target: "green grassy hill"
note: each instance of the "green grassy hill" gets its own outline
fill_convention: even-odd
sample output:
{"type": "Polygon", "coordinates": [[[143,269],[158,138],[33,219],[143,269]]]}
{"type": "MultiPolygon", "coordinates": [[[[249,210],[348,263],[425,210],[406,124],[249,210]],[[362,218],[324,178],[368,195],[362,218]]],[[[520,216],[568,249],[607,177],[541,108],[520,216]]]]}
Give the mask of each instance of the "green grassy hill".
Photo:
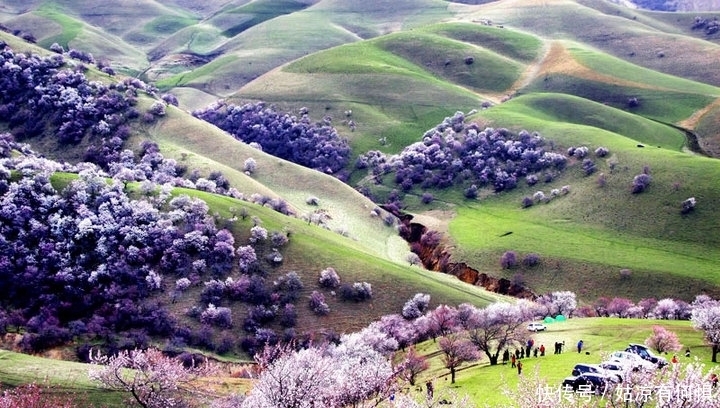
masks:
{"type": "MultiPolygon", "coordinates": [[[[530,187],[523,182],[511,192],[482,191],[477,200],[464,199],[462,188],[426,191],[416,188],[405,194],[406,209],[417,221],[444,232],[453,259],[494,276],[523,280],[535,293],[572,289],[585,304],[601,296],[624,296],[632,299],[674,297],[690,300],[701,292],[720,297],[720,217],[720,161],[720,75],[716,59],[720,40],[689,29],[695,14],[637,11],[599,0],[504,0],[469,6],[440,0],[359,2],[351,0],[281,1],[250,0],[235,3],[174,1],[172,7],[160,1],[143,0],[138,7],[89,0],[62,4],[33,1],[0,9],[0,22],[12,30],[32,33],[44,48],[55,42],[109,59],[122,74],[136,75],[180,96],[180,109],[169,107],[166,117],[154,123],[138,125],[129,143],[136,148],[145,138],[159,143],[162,153],[204,174],[218,170],[243,194],[284,198],[297,217],[288,217],[248,202],[191,191],[209,202],[214,212],[228,216],[244,207],[268,228],[293,232],[283,265],[271,273],[298,272],[306,284],[303,296],[309,295],[320,270],[332,265],[345,281],[367,281],[373,284],[373,301],[358,304],[329,299],[331,314],[321,319],[304,310],[297,325],[304,330],[356,330],[381,315],[398,312],[405,301],[417,292],[432,293],[432,304],[471,302],[479,305],[503,299],[444,275],[407,265],[408,245],[379,217],[370,215],[376,204],[354,190],[366,175],[356,170],[351,185],[259,152],[186,113],[221,97],[235,103],[262,100],[291,113],[307,106],[313,119],[330,116],[339,133],[350,141],[355,156],[373,149],[396,154],[455,111],[474,112],[468,119],[486,126],[538,132],[560,152],[572,146],[587,146],[598,170],[587,177],[575,158],[555,180],[530,187]],[[502,269],[498,259],[507,250],[541,255],[538,267],[502,269]],[[539,191],[548,192],[568,185],[571,193],[522,209],[521,200],[539,191]],[[643,194],[630,194],[633,177],[647,168],[653,180],[643,194]],[[331,215],[325,229],[302,219],[318,209],[331,215]],[[681,201],[695,196],[698,207],[688,215],[680,214],[681,201]],[[257,171],[250,176],[241,171],[245,159],[257,160],[257,171]],[[599,145],[611,152],[601,159],[591,154],[599,145]],[[419,203],[424,191],[437,198],[429,205],[419,203]],[[310,196],[320,199],[317,207],[305,203],[310,196]]],[[[627,342],[616,335],[622,330],[642,341],[651,321],[575,320],[541,335],[542,340],[587,338],[594,353],[627,342]]],[[[514,385],[514,376],[504,377],[495,367],[463,370],[458,385],[475,391],[477,400],[496,394],[502,380],[514,385]]],[[[539,370],[557,382],[576,356],[567,355],[539,370]]],[[[670,323],[689,347],[700,348],[700,337],[685,323],[670,323]]],[[[35,147],[50,157],[77,158],[80,150],[64,151],[49,144],[35,147]]],[[[248,218],[233,226],[239,243],[251,222],[248,218]]],[[[397,186],[371,186],[379,198],[397,186]]],[[[443,371],[435,358],[430,376],[440,379],[443,371]]],[[[19,39],[2,34],[14,47],[22,44],[19,39]]],[[[175,308],[179,316],[187,305],[182,299],[175,308]]],[[[0,370],[3,380],[20,376],[0,370]]],[[[142,98],[139,106],[145,110],[152,101],[142,98]]]]}
{"type": "MultiPolygon", "coordinates": [[[[547,261],[539,271],[523,271],[527,283],[538,292],[556,289],[565,273],[592,275],[599,282],[580,295],[587,300],[610,289],[638,297],[671,292],[677,281],[687,282],[682,297],[720,288],[711,271],[717,267],[716,194],[712,186],[718,175],[717,160],[702,157],[718,153],[717,70],[710,69],[717,41],[688,29],[689,16],[638,11],[596,0],[533,2],[507,0],[467,6],[440,1],[359,3],[343,0],[269,2],[257,0],[226,6],[212,2],[199,9],[182,8],[171,11],[161,3],[147,1],[147,11],[140,15],[115,5],[35,5],[28,12],[5,18],[4,24],[36,27],[41,46],[51,41],[100,47],[100,38],[115,38],[115,47],[160,87],[180,94],[182,111],[198,107],[221,95],[236,103],[260,99],[293,113],[306,106],[315,120],[330,115],[339,132],[351,142],[355,156],[372,149],[395,154],[454,111],[481,110],[470,118],[485,125],[537,131],[560,150],[571,146],[608,147],[612,155],[595,161],[607,184],[599,188],[596,174],[586,178],[575,160],[552,185],[520,188],[500,195],[485,192],[481,201],[467,201],[459,191],[431,191],[439,200],[429,207],[419,203],[420,189],[407,193],[408,210],[448,233],[456,260],[507,278],[519,271],[500,271],[496,258],[506,249],[538,253],[547,261]],[[522,197],[563,185],[571,185],[571,195],[521,211],[519,204],[522,197]],[[659,276],[656,287],[608,281],[622,268],[631,268],[637,276],[659,276]],[[649,167],[654,181],[647,192],[636,196],[628,193],[633,176],[649,167]],[[679,215],[679,202],[691,196],[698,198],[698,210],[686,216],[679,215]],[[489,238],[511,229],[518,232],[501,240],[489,238]]],[[[392,229],[366,215],[375,205],[335,179],[271,158],[238,143],[176,109],[170,109],[165,121],[141,128],[138,138],[151,137],[170,155],[206,172],[219,168],[242,191],[284,198],[300,217],[315,210],[304,202],[313,194],[333,216],[329,228],[400,264],[408,250],[392,229]],[[258,160],[260,170],[250,178],[241,172],[241,163],[250,156],[258,160]]],[[[393,185],[375,188],[381,198],[393,185]]],[[[357,183],[364,175],[356,171],[350,178],[357,183]]]]}

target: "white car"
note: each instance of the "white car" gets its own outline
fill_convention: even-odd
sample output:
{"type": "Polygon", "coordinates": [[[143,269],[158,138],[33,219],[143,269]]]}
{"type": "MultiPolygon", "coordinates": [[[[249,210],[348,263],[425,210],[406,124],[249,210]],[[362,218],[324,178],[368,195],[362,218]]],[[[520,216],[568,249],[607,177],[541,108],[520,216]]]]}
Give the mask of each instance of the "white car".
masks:
{"type": "Polygon", "coordinates": [[[541,323],[531,323],[527,326],[527,330],[533,332],[544,331],[548,328],[547,327],[545,324],[541,323]]]}
{"type": "Polygon", "coordinates": [[[613,361],[617,361],[623,364],[628,366],[633,369],[640,369],[650,371],[655,370],[658,366],[644,359],[637,354],[629,352],[623,351],[617,351],[612,353],[608,356],[608,360],[613,361]]]}
{"type": "Polygon", "coordinates": [[[622,382],[626,376],[628,372],[633,369],[630,365],[620,361],[614,360],[610,360],[599,363],[599,367],[603,370],[605,375],[614,375],[622,382]]]}

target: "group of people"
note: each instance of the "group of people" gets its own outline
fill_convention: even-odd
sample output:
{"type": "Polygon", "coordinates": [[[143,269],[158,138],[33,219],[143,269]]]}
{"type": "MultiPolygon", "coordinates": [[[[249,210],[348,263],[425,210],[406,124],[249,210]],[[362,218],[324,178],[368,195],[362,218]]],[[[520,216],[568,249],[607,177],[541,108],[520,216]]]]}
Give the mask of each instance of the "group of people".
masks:
{"type": "Polygon", "coordinates": [[[529,339],[524,347],[516,348],[513,353],[510,353],[509,349],[505,349],[502,356],[502,364],[505,365],[509,360],[511,364],[511,368],[517,368],[518,374],[522,374],[522,364],[521,359],[532,356],[534,357],[545,356],[546,349],[543,343],[539,347],[535,347],[534,339],[529,339]]]}
{"type": "MultiPolygon", "coordinates": [[[[534,357],[545,356],[546,349],[543,343],[539,347],[535,347],[534,339],[529,339],[524,347],[517,348],[511,353],[509,349],[505,349],[502,356],[502,365],[508,364],[508,360],[511,364],[511,368],[515,368],[518,370],[518,374],[522,374],[522,364],[521,359],[532,356],[534,357]]],[[[554,354],[561,354],[565,345],[565,341],[560,342],[555,342],[554,347],[554,354]]],[[[578,353],[581,353],[584,345],[583,339],[577,343],[577,349],[578,353]]]]}

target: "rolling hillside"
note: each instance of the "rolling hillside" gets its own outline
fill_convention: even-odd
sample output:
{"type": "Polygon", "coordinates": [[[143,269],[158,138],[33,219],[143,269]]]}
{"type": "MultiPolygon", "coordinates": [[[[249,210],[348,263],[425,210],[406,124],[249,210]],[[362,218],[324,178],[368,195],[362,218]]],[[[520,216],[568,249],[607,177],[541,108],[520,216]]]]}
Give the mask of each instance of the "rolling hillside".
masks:
{"type": "MultiPolygon", "coordinates": [[[[19,34],[32,34],[42,48],[54,43],[91,52],[99,60],[109,60],[121,75],[137,76],[179,97],[180,108],[169,107],[162,121],[135,125],[129,145],[137,147],[146,138],[158,143],[163,153],[204,174],[218,169],[246,196],[254,193],[285,199],[300,218],[316,210],[306,202],[313,195],[331,216],[327,231],[305,225],[302,220],[278,218],[271,223],[290,226],[304,238],[291,251],[296,262],[284,268],[316,273],[333,259],[355,279],[373,278],[384,288],[402,287],[401,296],[377,299],[384,308],[369,310],[358,322],[325,322],[307,317],[304,326],[354,328],[400,305],[411,294],[429,287],[441,294],[437,300],[486,302],[496,299],[453,284],[443,293],[446,279],[407,265],[408,246],[392,228],[368,214],[397,186],[390,175],[382,186],[369,182],[368,174],[349,165],[349,183],[269,156],[188,115],[220,97],[237,104],[261,100],[295,115],[306,107],[312,120],[328,118],[352,148],[352,159],[374,149],[391,155],[422,139],[424,133],[459,110],[481,126],[538,132],[556,153],[578,146],[609,148],[609,156],[591,157],[598,170],[587,176],[581,159],[569,158],[567,168],[547,182],[529,186],[520,179],[517,188],[499,193],[486,188],[474,199],[465,198],[463,180],[447,189],[414,187],[402,193],[404,209],[429,227],[443,231],[454,260],[495,276],[521,279],[536,293],[564,289],[575,290],[583,301],[591,302],[598,296],[656,297],[673,296],[688,300],[700,292],[720,295],[720,282],[714,272],[720,266],[717,181],[720,176],[719,72],[716,68],[720,37],[691,29],[696,13],[667,14],[633,9],[602,0],[498,1],[472,5],[433,0],[357,2],[348,0],[207,2],[198,7],[178,0],[172,8],[164,2],[144,0],[141,8],[124,2],[8,2],[0,11],[0,23],[19,34]],[[497,259],[506,250],[539,254],[542,260],[539,268],[502,270],[497,259]],[[570,194],[522,209],[522,199],[570,185],[570,194]],[[645,171],[653,177],[650,187],[640,195],[630,193],[633,177],[645,171]],[[696,211],[680,215],[681,202],[690,197],[698,199],[696,211]],[[243,162],[252,156],[259,168],[251,177],[243,173],[243,162]],[[355,190],[361,186],[379,200],[376,204],[355,190]],[[422,193],[433,194],[434,202],[421,204],[422,193]],[[620,269],[631,269],[631,278],[619,274],[620,269]]],[[[340,320],[350,320],[355,310],[341,308],[340,320]]],[[[65,152],[50,147],[44,153],[60,159],[65,152]]],[[[153,101],[142,98],[139,105],[146,110],[153,101]]],[[[702,14],[711,19],[719,12],[702,14]]]]}

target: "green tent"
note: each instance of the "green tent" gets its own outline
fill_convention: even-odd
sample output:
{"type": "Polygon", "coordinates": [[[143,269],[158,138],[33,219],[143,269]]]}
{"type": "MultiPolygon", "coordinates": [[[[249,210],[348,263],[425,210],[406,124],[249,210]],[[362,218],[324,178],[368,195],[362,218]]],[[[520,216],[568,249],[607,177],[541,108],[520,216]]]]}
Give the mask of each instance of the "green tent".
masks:
{"type": "Polygon", "coordinates": [[[559,315],[555,317],[555,321],[561,322],[562,321],[566,321],[566,317],[563,315],[559,315]]]}
{"type": "Polygon", "coordinates": [[[555,322],[555,319],[550,316],[547,317],[543,319],[544,323],[551,323],[555,322]]]}

